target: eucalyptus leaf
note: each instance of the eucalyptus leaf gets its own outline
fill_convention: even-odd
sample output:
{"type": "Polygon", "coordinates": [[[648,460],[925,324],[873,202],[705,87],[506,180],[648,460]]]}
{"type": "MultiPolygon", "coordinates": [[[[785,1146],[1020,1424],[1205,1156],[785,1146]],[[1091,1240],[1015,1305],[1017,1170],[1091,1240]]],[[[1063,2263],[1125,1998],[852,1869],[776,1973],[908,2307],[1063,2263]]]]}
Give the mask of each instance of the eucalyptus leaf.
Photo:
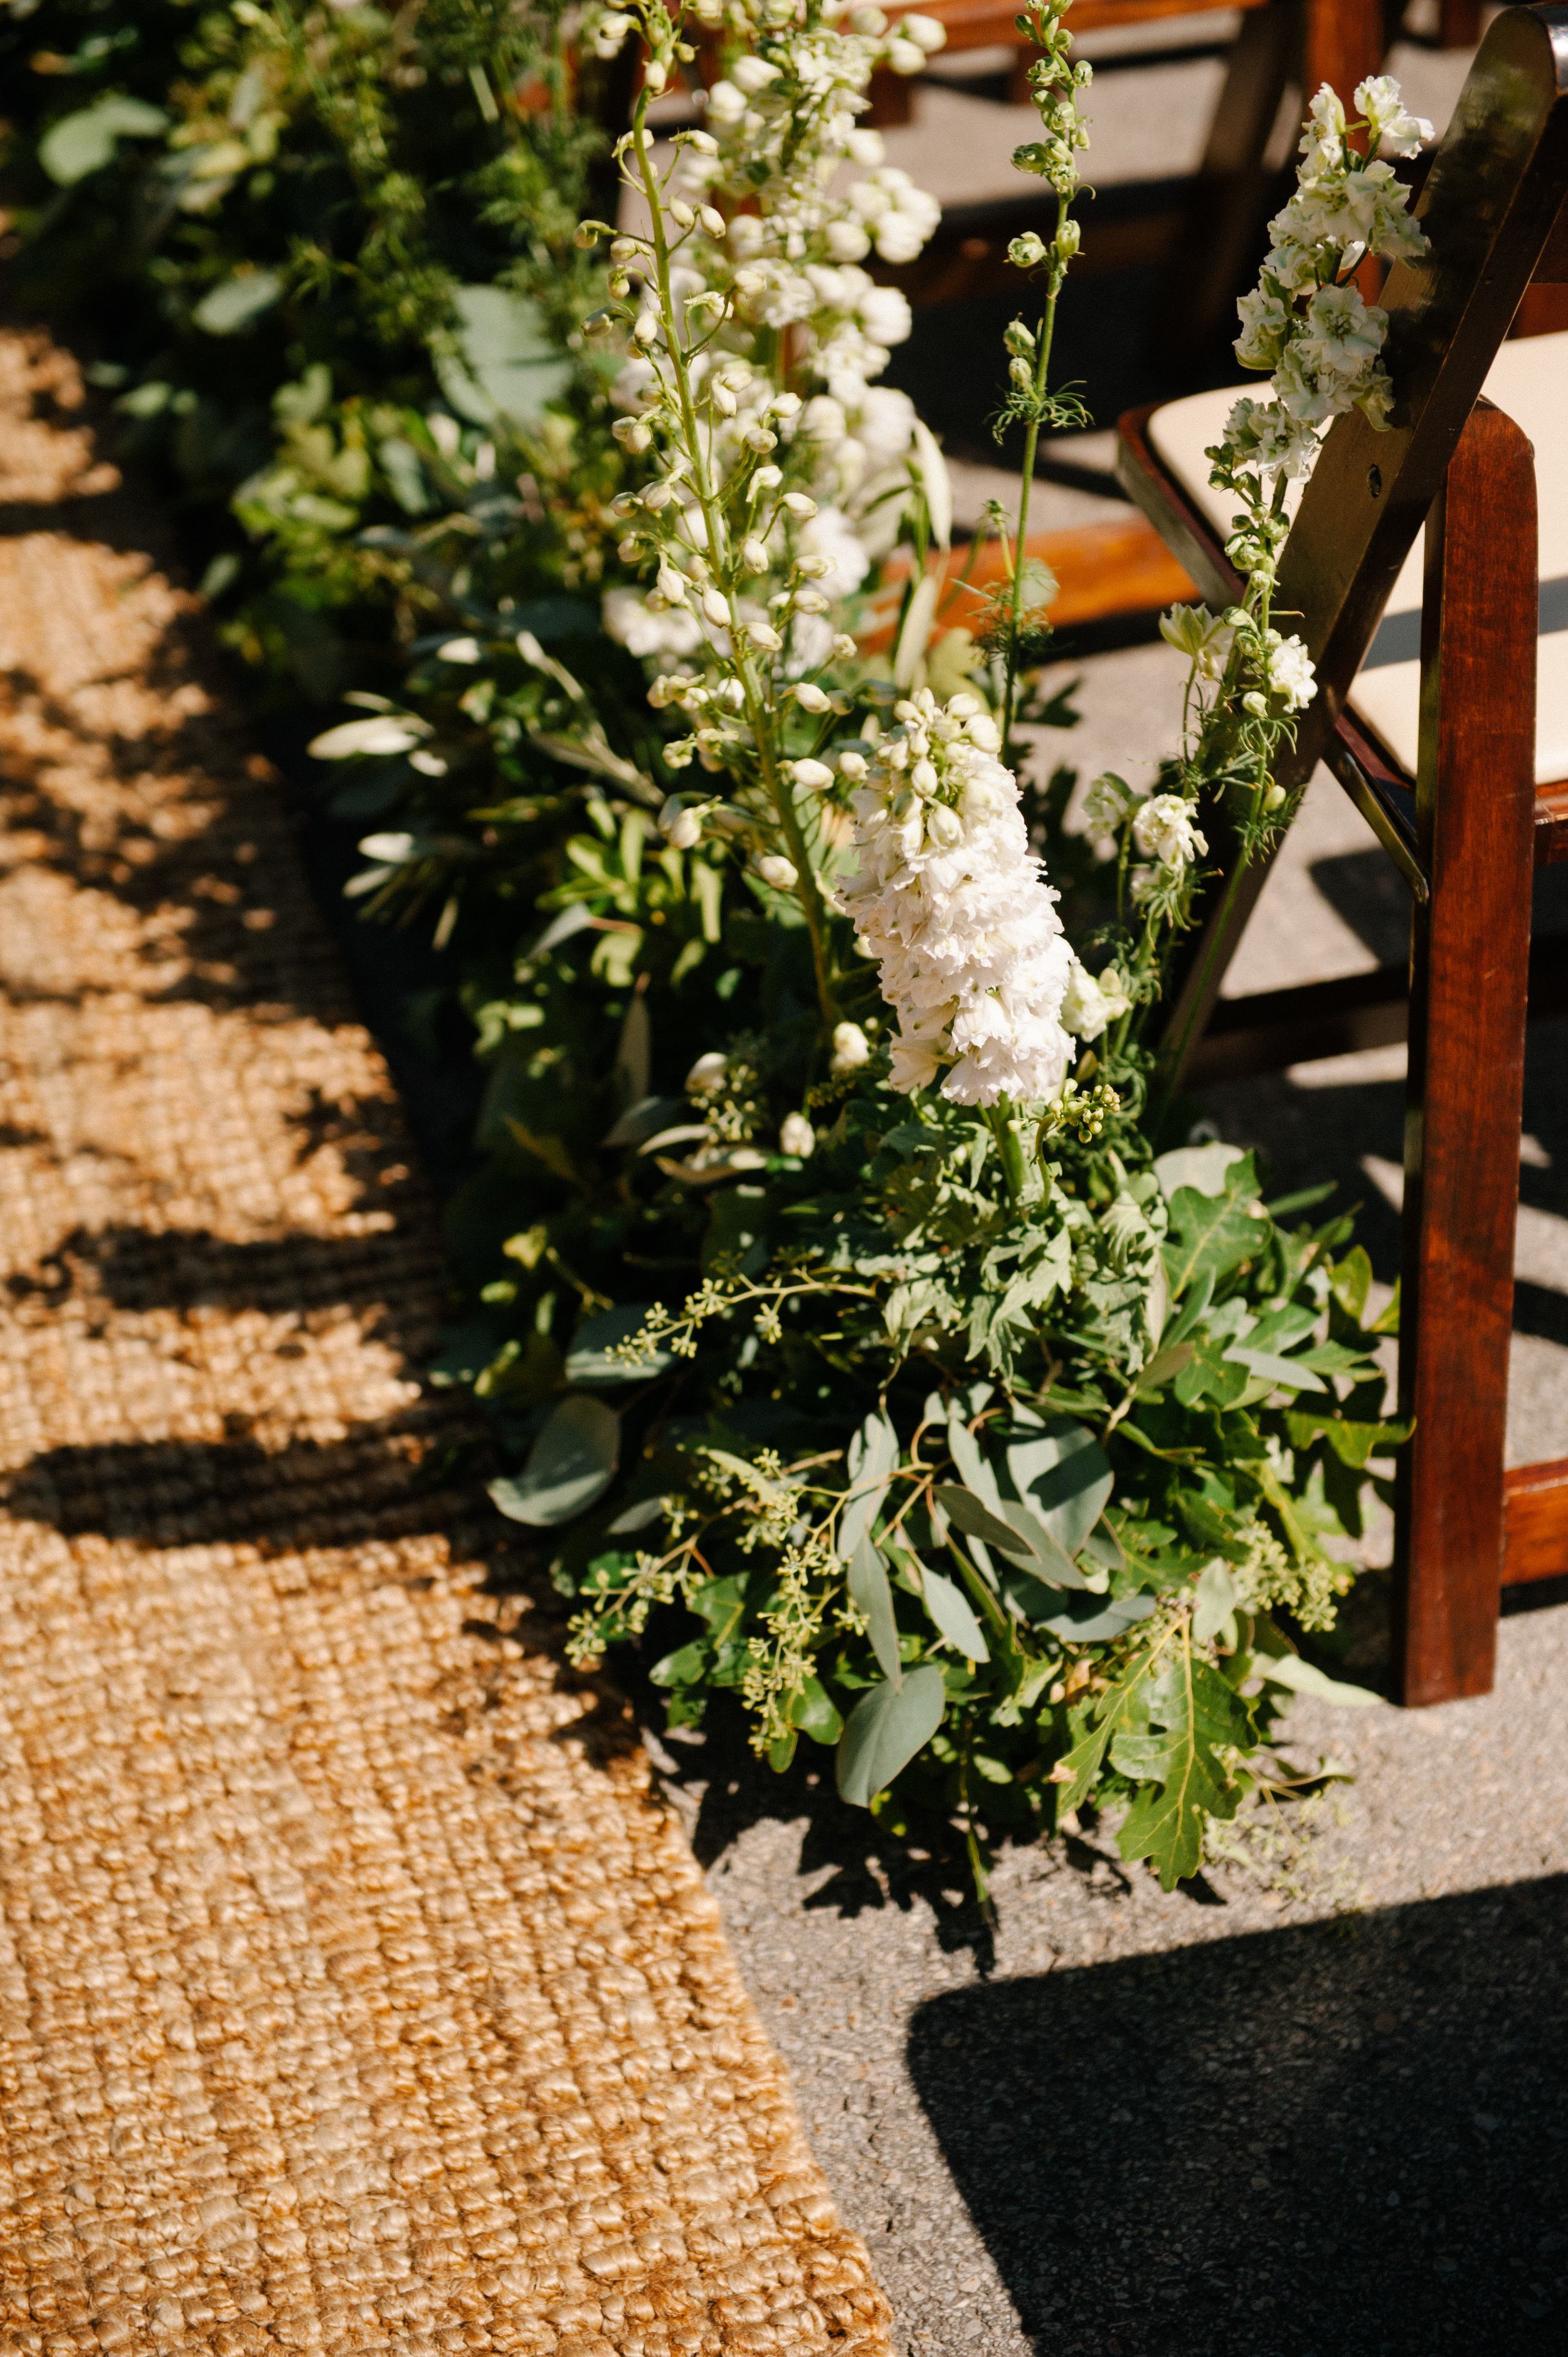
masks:
{"type": "Polygon", "coordinates": [[[989,1648],[979,1620],[957,1585],[939,1572],[924,1566],[921,1574],[922,1595],[928,1610],[940,1633],[969,1661],[983,1664],[990,1661],[989,1648]]]}
{"type": "Polygon", "coordinates": [[[1233,1343],[1223,1354],[1228,1361],[1246,1368],[1252,1376],[1267,1380],[1272,1386],[1297,1391],[1324,1392],[1327,1387],[1321,1376],[1297,1361],[1280,1354],[1233,1343]]]}
{"type": "Polygon", "coordinates": [[[1079,1641],[1099,1641],[1120,1635],[1154,1612],[1155,1598],[1141,1593],[1108,1599],[1090,1595],[1057,1600],[1055,1609],[1034,1624],[1065,1640],[1079,1641]]]}
{"type": "Polygon", "coordinates": [[[960,1411],[955,1408],[950,1417],[948,1438],[950,1451],[966,1487],[987,1506],[996,1508],[1000,1503],[1000,1492],[994,1473],[960,1411]]]}
{"type": "Polygon", "coordinates": [[[535,1440],[521,1474],[491,1481],[488,1492],[498,1509],[511,1520],[534,1526],[552,1527],[586,1510],[603,1495],[614,1477],[618,1452],[619,1419],[612,1409],[585,1394],[573,1394],[559,1403],[535,1440]]]}
{"type": "Polygon", "coordinates": [[[899,1453],[897,1433],[884,1414],[874,1410],[865,1420],[851,1441],[846,1459],[851,1495],[840,1514],[837,1528],[837,1549],[843,1560],[852,1560],[876,1519],[899,1453]]]}
{"type": "Polygon", "coordinates": [[[583,1385],[613,1385],[641,1382],[673,1364],[670,1351],[657,1349],[632,1366],[614,1355],[615,1345],[628,1343],[641,1330],[652,1304],[633,1304],[593,1315],[577,1325],[564,1365],[567,1383],[583,1385]]]}
{"type": "Polygon", "coordinates": [[[1112,1495],[1114,1480],[1108,1460],[1090,1433],[1071,1418],[1057,1418],[1038,1437],[1013,1446],[1005,1452],[1009,1475],[1060,1547],[1071,1557],[1079,1552],[1112,1495]]]}
{"type": "Polygon", "coordinates": [[[524,426],[537,424],[548,404],[564,392],[572,378],[572,362],[553,339],[541,309],[532,300],[496,285],[467,285],[457,288],[455,299],[460,323],[456,349],[437,355],[436,368],[442,389],[454,409],[475,424],[490,425],[501,417],[524,426]]]}
{"type": "Polygon", "coordinates": [[[847,1584],[850,1596],[866,1620],[873,1649],[886,1677],[895,1688],[904,1682],[893,1598],[884,1559],[867,1537],[862,1536],[849,1563],[847,1584]]]}
{"type": "Polygon", "coordinates": [[[284,290],[284,282],[276,273],[265,270],[252,270],[236,274],[212,288],[195,307],[191,315],[193,324],[212,336],[229,336],[247,328],[275,306],[284,290]]]}
{"type": "Polygon", "coordinates": [[[57,186],[70,187],[111,161],[121,137],[153,137],[166,129],[169,119],[163,110],[133,97],[109,92],[91,105],[59,119],[44,135],[38,147],[38,161],[57,186]]]}
{"type": "Polygon", "coordinates": [[[852,1714],[837,1748],[836,1785],[841,1797],[849,1804],[867,1807],[935,1734],[946,1712],[946,1688],[940,1668],[927,1663],[907,1674],[899,1687],[886,1682],[868,1689],[852,1714]]]}
{"type": "Polygon", "coordinates": [[[1253,1652],[1246,1661],[1243,1676],[1260,1676],[1266,1681],[1342,1707],[1370,1707],[1382,1699],[1374,1692],[1329,1677],[1314,1664],[1293,1653],[1275,1655],[1253,1652]]]}

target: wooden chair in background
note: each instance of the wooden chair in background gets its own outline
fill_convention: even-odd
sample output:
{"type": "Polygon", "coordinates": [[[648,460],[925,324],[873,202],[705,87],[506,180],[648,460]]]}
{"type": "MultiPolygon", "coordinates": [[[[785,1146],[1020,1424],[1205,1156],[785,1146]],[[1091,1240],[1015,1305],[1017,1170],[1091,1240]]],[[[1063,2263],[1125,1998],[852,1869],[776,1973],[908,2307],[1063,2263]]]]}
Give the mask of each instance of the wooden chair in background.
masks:
{"type": "MultiPolygon", "coordinates": [[[[1395,1551],[1402,1609],[1397,1671],[1406,1703],[1431,1703],[1490,1689],[1500,1586],[1568,1574],[1568,1460],[1503,1470],[1526,1017],[1568,1009],[1568,940],[1530,943],[1532,867],[1568,854],[1568,334],[1507,341],[1527,293],[1568,284],[1568,5],[1512,8],[1491,25],[1418,204],[1432,248],[1425,263],[1395,267],[1382,293],[1397,404],[1391,430],[1378,435],[1356,414],[1336,422],[1305,490],[1282,561],[1276,605],[1308,643],[1320,683],[1281,782],[1297,784],[1323,759],[1361,809],[1413,894],[1411,968],[1215,1007],[1219,983],[1265,878],[1252,870],[1227,924],[1213,917],[1193,957],[1168,1039],[1199,1038],[1193,1074],[1259,1070],[1409,1036],[1400,1411],[1416,1417],[1415,1437],[1401,1457],[1395,1551]]],[[[1122,480],[1210,599],[1230,603],[1240,587],[1221,549],[1232,504],[1208,490],[1202,445],[1213,440],[1232,392],[1131,414],[1121,425],[1122,480]]]]}

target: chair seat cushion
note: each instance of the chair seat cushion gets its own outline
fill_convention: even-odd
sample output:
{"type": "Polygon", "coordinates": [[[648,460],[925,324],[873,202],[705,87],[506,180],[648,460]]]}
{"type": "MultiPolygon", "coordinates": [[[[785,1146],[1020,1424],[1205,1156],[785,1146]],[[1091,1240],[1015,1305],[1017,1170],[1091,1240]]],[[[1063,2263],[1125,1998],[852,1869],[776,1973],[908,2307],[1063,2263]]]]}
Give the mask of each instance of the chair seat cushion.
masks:
{"type": "MultiPolygon", "coordinates": [[[[1562,425],[1568,410],[1568,331],[1504,343],[1486,381],[1486,394],[1521,426],[1534,446],[1538,490],[1541,612],[1538,660],[1536,772],[1540,785],[1568,780],[1568,441],[1562,425]]],[[[1419,648],[1424,535],[1420,536],[1402,568],[1349,701],[1410,775],[1416,770],[1419,727],[1419,648]]],[[[1147,435],[1155,453],[1222,539],[1229,534],[1236,509],[1232,496],[1210,488],[1205,448],[1219,439],[1230,407],[1240,392],[1258,393],[1260,379],[1164,405],[1150,419],[1147,435]]]]}

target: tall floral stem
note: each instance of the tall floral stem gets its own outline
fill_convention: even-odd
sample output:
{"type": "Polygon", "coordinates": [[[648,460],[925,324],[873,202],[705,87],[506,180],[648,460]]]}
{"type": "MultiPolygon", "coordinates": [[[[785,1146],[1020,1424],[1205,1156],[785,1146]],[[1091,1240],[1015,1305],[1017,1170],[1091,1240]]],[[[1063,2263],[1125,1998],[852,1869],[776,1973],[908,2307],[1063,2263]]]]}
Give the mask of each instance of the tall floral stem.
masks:
{"type": "Polygon", "coordinates": [[[789,783],[781,774],[768,707],[748,645],[734,585],[735,570],[722,509],[713,489],[679,329],[670,276],[671,257],[659,185],[653,168],[645,117],[649,95],[646,84],[639,95],[629,136],[650,211],[661,321],[676,386],[692,482],[704,520],[710,559],[720,576],[730,617],[729,632],[734,660],[756,746],[758,771],[797,871],[797,888],[811,941],[820,1010],[830,1029],[840,1017],[833,985],[826,909],[789,783]]]}
{"type": "MultiPolygon", "coordinates": [[[[1019,638],[1021,630],[1026,540],[1034,475],[1052,349],[1058,299],[1066,268],[1053,247],[1046,301],[1037,339],[1033,387],[1034,411],[1026,424],[1017,526],[1015,540],[1002,724],[1004,759],[1010,747],[1015,702],[1019,638]]],[[[1067,198],[1058,195],[1058,236],[1069,210],[1067,198]]]]}
{"type": "Polygon", "coordinates": [[[1010,1201],[1016,1206],[1023,1200],[1026,1174],[1023,1145],[1013,1107],[1007,1099],[1004,1098],[985,1110],[985,1118],[997,1146],[1010,1201]]]}

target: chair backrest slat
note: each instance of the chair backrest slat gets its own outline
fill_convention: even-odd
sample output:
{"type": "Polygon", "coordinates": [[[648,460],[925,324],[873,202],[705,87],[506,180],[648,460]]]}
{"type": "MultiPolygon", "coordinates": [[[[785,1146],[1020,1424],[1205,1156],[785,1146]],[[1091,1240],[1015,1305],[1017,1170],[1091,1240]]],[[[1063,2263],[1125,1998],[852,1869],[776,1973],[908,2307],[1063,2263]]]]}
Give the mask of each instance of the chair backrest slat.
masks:
{"type": "Polygon", "coordinates": [[[1568,192],[1568,5],[1514,7],[1494,21],[1476,59],[1415,210],[1431,242],[1421,263],[1396,264],[1380,299],[1391,315],[1386,357],[1396,396],[1392,425],[1379,434],[1356,412],[1337,421],[1316,462],[1283,555],[1275,607],[1284,627],[1299,629],[1316,664],[1320,692],[1304,717],[1295,754],[1280,773],[1287,784],[1306,776],[1319,758],[1378,626],[1395,578],[1420,531],[1495,355],[1540,264],[1568,271],[1562,209],[1568,192]]]}

